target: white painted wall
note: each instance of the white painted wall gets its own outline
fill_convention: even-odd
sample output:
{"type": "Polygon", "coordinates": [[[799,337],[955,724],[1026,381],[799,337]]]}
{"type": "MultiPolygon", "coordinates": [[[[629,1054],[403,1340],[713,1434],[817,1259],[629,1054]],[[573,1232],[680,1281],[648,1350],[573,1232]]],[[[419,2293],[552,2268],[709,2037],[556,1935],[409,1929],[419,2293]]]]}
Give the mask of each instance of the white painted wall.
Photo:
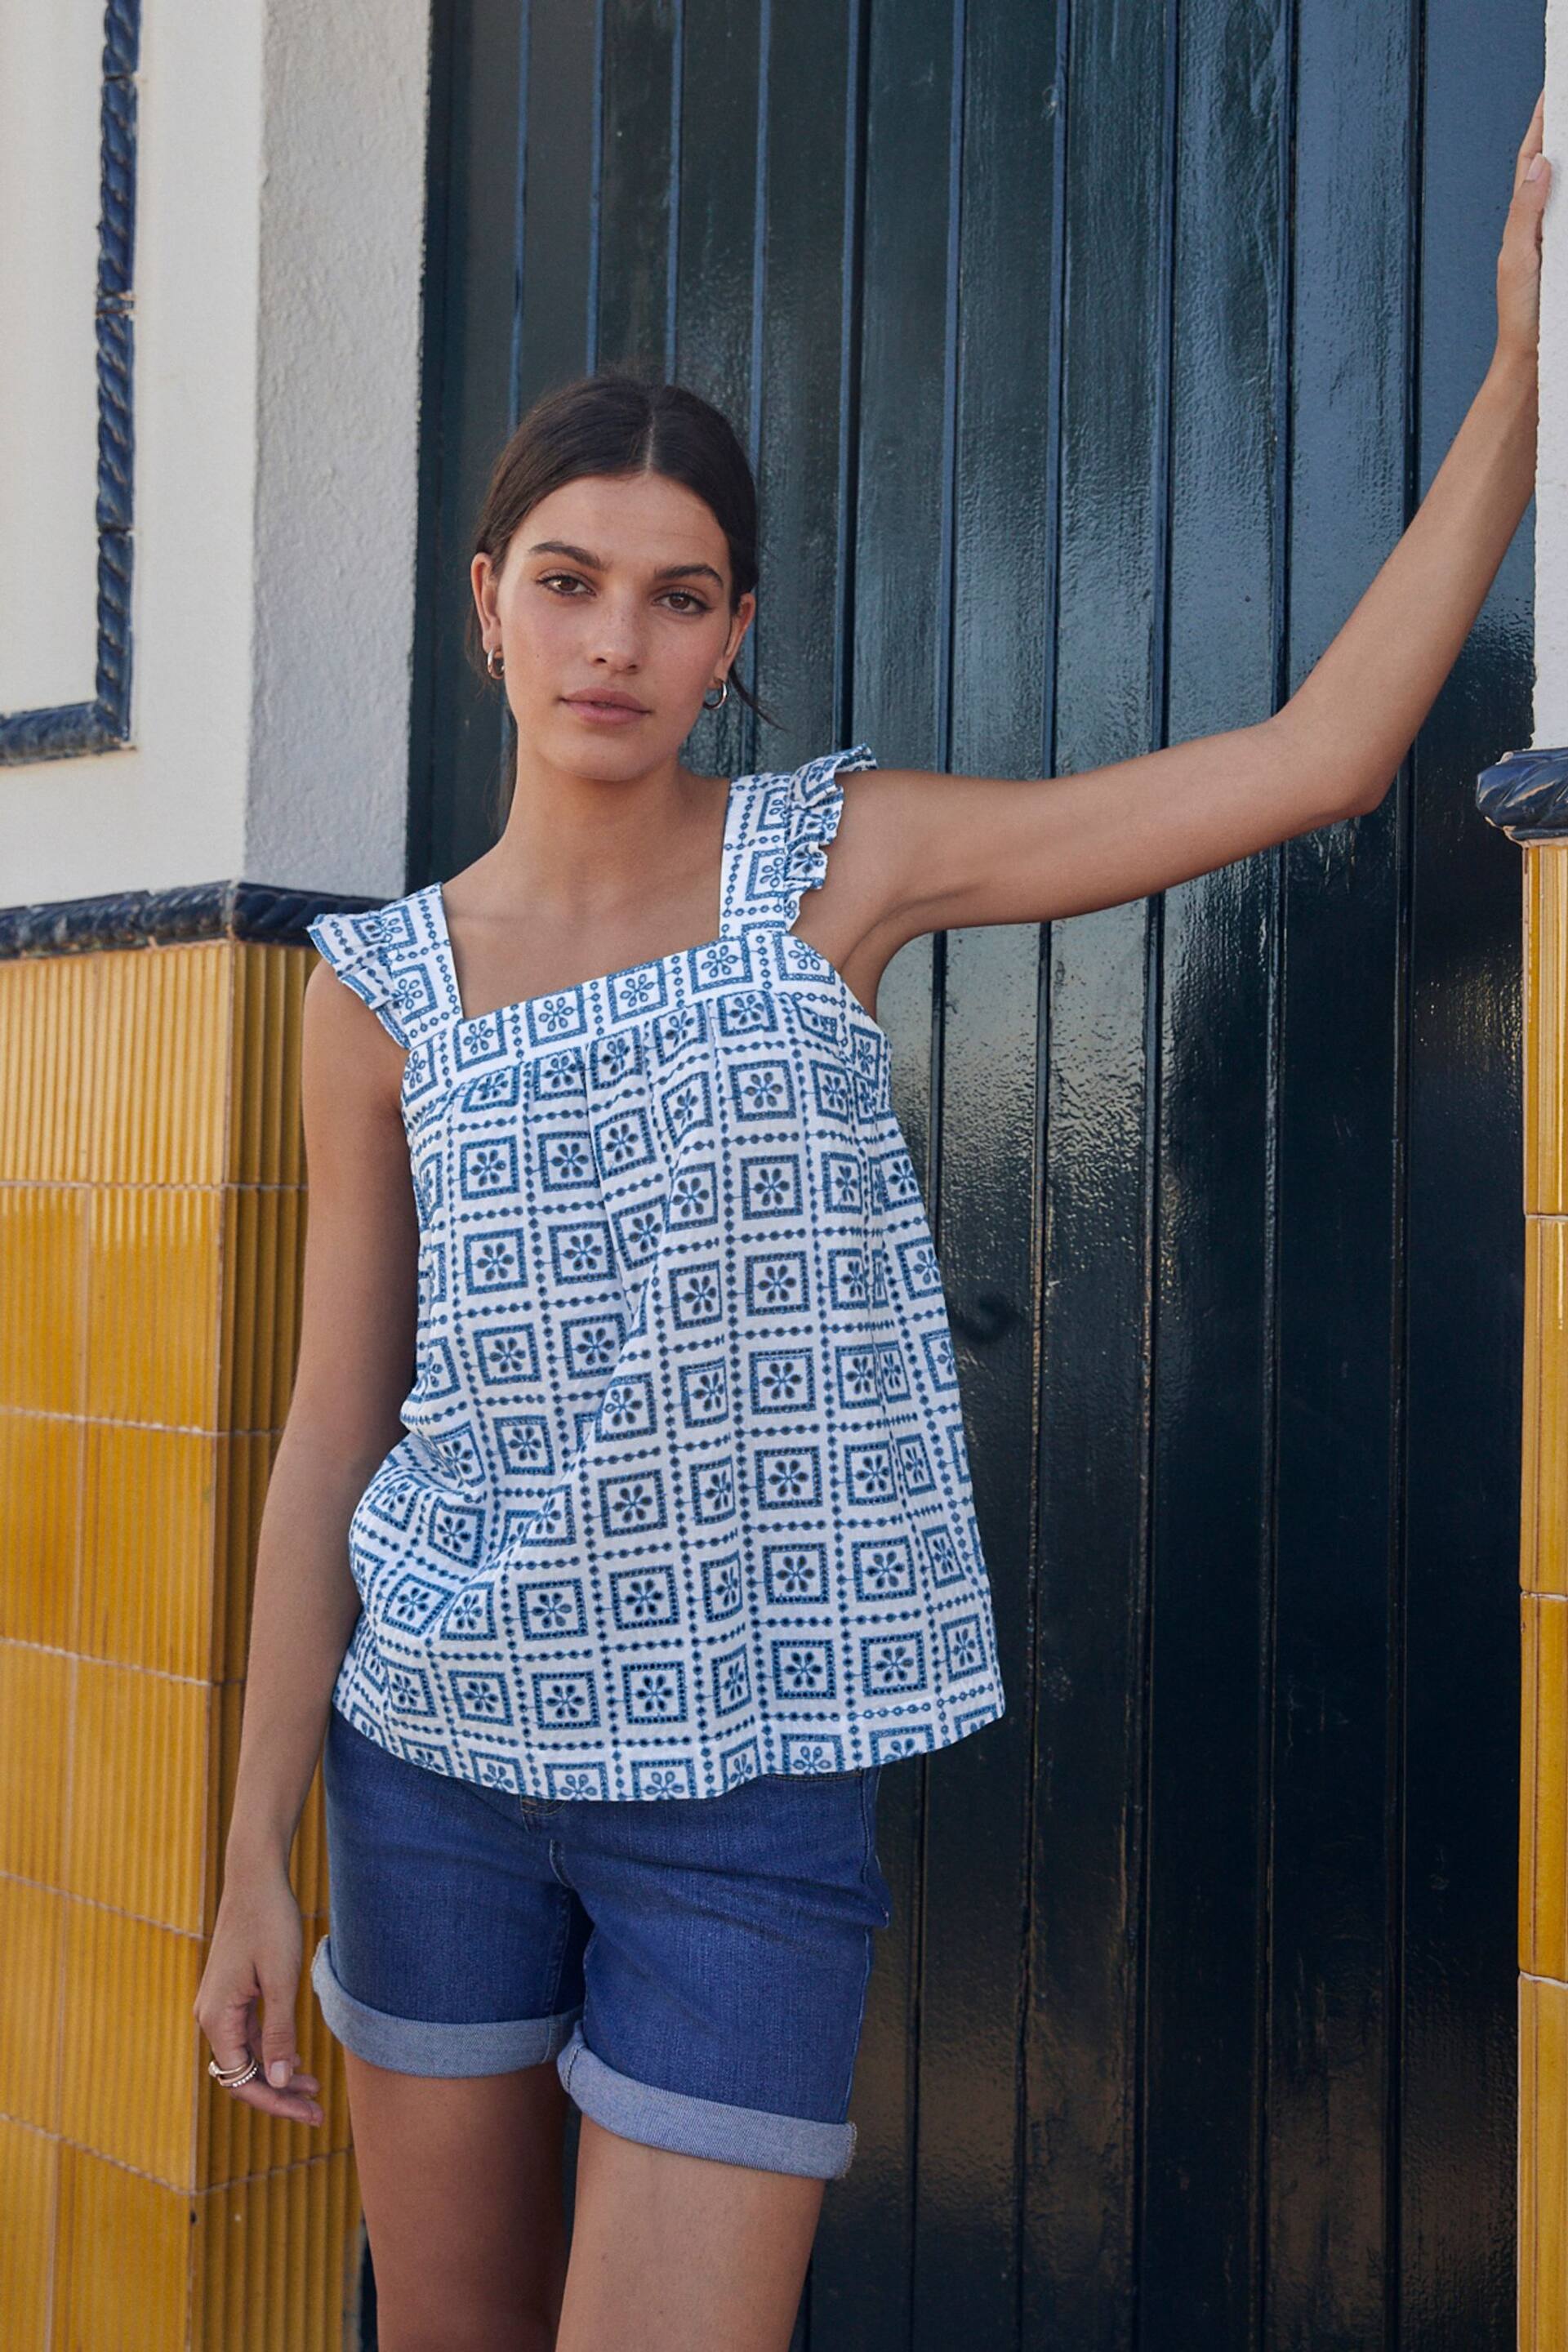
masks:
{"type": "Polygon", "coordinates": [[[99,77],[103,29],[89,7],[59,8],[57,0],[5,0],[0,16],[0,712],[90,698],[95,662],[97,402],[94,317],[99,200],[99,77]]]}
{"type": "Polygon", "coordinates": [[[1543,222],[1538,455],[1535,534],[1535,650],[1534,743],[1539,746],[1568,745],[1568,250],[1563,247],[1562,225],[1568,211],[1568,0],[1548,0],[1546,28],[1546,89],[1542,142],[1554,172],[1543,222]]]}
{"type": "MultiPolygon", "coordinates": [[[[127,750],[0,768],[0,905],[232,878],[392,895],[404,888],[429,0],[144,0],[139,85],[132,743],[127,750]]],[[[30,312],[22,328],[36,385],[0,404],[0,462],[8,476],[26,460],[16,417],[48,414],[36,389],[59,339],[30,312]]],[[[79,404],[79,384],[58,403],[62,439],[79,404]]],[[[61,271],[61,296],[80,300],[71,272],[61,271]]]]}

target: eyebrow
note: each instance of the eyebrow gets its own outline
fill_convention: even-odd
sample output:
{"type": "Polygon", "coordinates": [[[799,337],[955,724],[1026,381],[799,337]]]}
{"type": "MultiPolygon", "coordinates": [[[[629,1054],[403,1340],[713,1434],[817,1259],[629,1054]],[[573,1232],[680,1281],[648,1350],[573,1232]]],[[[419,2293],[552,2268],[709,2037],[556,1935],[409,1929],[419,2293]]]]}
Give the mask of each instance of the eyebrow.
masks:
{"type": "MultiPolygon", "coordinates": [[[[585,551],[564,542],[546,541],[533,544],[527,551],[531,554],[556,554],[576,562],[588,569],[602,570],[607,568],[601,560],[585,551]]],[[[653,575],[659,580],[706,575],[721,589],[723,585],[721,575],[709,563],[697,563],[664,565],[653,575]]]]}

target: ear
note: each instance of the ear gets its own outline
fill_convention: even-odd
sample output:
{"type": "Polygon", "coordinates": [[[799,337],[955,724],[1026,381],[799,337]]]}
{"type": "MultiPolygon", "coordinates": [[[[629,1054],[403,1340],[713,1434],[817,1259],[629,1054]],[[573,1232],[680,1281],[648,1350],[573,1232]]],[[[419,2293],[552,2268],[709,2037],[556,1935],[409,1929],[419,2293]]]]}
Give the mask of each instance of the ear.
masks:
{"type": "Polygon", "coordinates": [[[473,558],[470,569],[471,586],[481,627],[497,621],[497,578],[489,555],[481,551],[473,558]]]}
{"type": "Polygon", "coordinates": [[[726,644],[725,657],[726,671],[731,667],[749,627],[755,615],[758,602],[753,592],[748,592],[741,598],[732,616],[730,635],[726,644]]]}

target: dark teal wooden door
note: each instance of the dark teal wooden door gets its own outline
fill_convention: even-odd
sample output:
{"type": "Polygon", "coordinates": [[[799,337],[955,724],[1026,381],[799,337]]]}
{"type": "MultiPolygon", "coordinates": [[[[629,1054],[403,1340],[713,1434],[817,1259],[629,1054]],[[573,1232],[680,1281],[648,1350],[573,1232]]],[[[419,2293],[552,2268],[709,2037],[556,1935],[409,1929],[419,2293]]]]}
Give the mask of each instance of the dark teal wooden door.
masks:
{"type": "MultiPolygon", "coordinates": [[[[900,1113],[924,1177],[953,1315],[1011,1710],[984,1734],[884,1776],[880,1838],[897,1910],[873,1976],[855,2100],[857,2163],[829,2192],[797,2339],[813,2352],[1502,2350],[1512,2344],[1519,1389],[1521,1317],[1517,853],[1474,813],[1475,772],[1529,736],[1531,535],[1526,528],[1415,755],[1380,810],[1143,901],[1055,926],[956,931],[903,950],[883,983],[900,1113]]],[[[672,371],[724,406],[753,449],[765,524],[754,684],[788,724],[759,738],[733,707],[692,740],[695,764],[738,773],[864,738],[883,762],[1025,776],[1080,768],[1263,716],[1300,681],[1400,533],[1485,369],[1511,160],[1542,78],[1542,0],[438,0],[411,887],[477,856],[503,741],[460,656],[471,523],[488,464],[523,404],[563,376],[610,362],[672,371]]]]}

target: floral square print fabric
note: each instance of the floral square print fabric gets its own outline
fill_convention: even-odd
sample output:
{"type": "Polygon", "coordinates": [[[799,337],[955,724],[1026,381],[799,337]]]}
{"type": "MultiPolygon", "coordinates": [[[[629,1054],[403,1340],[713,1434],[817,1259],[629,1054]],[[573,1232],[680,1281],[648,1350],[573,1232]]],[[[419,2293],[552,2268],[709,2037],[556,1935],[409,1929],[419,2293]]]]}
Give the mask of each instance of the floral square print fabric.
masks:
{"type": "Polygon", "coordinates": [[[363,1606],[336,1681],[333,1702],[359,1730],[413,1763],[528,1796],[617,1799],[714,1795],[757,1773],[845,1771],[945,1745],[998,1717],[1005,1706],[941,1274],[914,1170],[890,1104],[889,1041],[826,959],[793,934],[803,892],[824,880],[847,772],[876,764],[861,746],[731,782],[724,834],[721,932],[711,942],[469,1019],[462,1012],[438,884],[366,914],[326,914],[309,927],[314,945],[406,1050],[401,1099],[419,1220],[417,1360],[399,1439],[373,1474],[350,1525],[350,1560],[363,1606]]]}

